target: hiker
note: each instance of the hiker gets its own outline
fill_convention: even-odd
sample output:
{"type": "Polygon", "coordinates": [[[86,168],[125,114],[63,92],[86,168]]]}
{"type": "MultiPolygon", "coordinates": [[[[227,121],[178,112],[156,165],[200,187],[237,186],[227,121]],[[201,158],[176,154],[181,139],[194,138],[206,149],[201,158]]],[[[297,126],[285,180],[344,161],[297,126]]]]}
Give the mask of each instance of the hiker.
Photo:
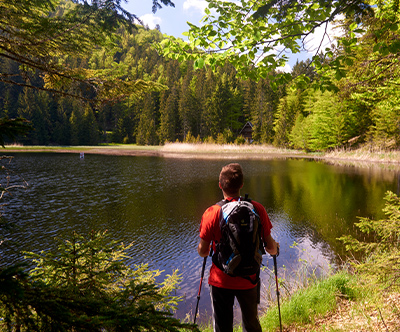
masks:
{"type": "MultiPolygon", "coordinates": [[[[201,257],[208,257],[211,247],[214,253],[213,260],[208,281],[210,288],[213,316],[212,315],[214,332],[229,332],[233,331],[233,308],[235,296],[240,306],[242,315],[243,331],[250,332],[261,332],[262,330],[259,322],[257,309],[259,302],[260,291],[259,282],[259,272],[246,277],[233,276],[224,272],[217,266],[215,256],[218,245],[222,240],[222,233],[220,223],[222,205],[228,202],[236,202],[242,200],[240,196],[240,191],[243,186],[243,174],[241,166],[236,163],[231,163],[223,167],[219,176],[219,186],[223,193],[224,199],[223,203],[218,203],[208,208],[203,214],[200,227],[200,242],[198,246],[198,252],[201,257]]],[[[260,249],[264,253],[263,249],[271,255],[278,255],[279,245],[272,237],[270,232],[272,225],[265,209],[262,204],[251,200],[251,203],[257,212],[261,223],[261,241],[260,249]]],[[[260,264],[262,258],[260,254],[260,264]]]]}

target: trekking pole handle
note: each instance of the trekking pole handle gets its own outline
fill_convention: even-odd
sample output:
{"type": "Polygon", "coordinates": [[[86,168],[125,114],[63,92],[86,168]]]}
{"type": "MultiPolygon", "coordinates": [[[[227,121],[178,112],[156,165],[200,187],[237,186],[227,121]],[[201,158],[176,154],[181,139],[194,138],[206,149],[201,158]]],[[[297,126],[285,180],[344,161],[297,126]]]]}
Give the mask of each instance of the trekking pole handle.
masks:
{"type": "Polygon", "coordinates": [[[274,255],[271,257],[273,257],[274,267],[274,271],[276,282],[276,289],[277,295],[279,294],[278,283],[277,267],[277,261],[276,257],[278,256],[274,255]]]}
{"type": "Polygon", "coordinates": [[[204,257],[202,268],[201,276],[201,280],[203,279],[204,275],[205,269],[207,258],[209,256],[205,256],[207,257],[204,257]]]}

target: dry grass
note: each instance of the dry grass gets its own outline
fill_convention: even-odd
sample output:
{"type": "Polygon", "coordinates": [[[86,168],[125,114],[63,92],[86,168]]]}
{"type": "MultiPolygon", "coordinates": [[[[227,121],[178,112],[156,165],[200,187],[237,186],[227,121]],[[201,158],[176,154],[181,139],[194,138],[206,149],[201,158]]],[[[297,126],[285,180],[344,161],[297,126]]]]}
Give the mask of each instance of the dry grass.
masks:
{"type": "Polygon", "coordinates": [[[353,161],[363,161],[385,163],[400,163],[400,151],[396,150],[382,150],[378,149],[372,150],[364,148],[361,148],[356,150],[337,150],[324,154],[324,159],[339,159],[353,161]]]}
{"type": "Polygon", "coordinates": [[[197,144],[185,143],[166,143],[161,149],[161,151],[186,152],[216,153],[228,153],[232,152],[239,153],[258,153],[262,154],[267,153],[283,153],[302,154],[301,151],[279,148],[269,145],[251,145],[247,144],[243,145],[227,144],[220,145],[216,144],[202,143],[197,144]]]}
{"type": "Polygon", "coordinates": [[[159,152],[161,153],[166,157],[196,158],[209,159],[225,159],[229,158],[242,159],[269,159],[276,158],[299,157],[309,158],[305,153],[300,151],[274,147],[270,145],[251,145],[247,144],[243,145],[227,144],[222,145],[205,143],[168,143],[161,147],[159,152]]]}

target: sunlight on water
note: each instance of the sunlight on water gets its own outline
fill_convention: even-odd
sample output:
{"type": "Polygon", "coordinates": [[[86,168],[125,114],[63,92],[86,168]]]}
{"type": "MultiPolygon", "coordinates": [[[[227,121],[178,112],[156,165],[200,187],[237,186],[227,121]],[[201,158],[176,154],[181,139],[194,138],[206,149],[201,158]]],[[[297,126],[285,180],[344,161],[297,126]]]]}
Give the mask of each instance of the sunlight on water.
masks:
{"type": "MultiPolygon", "coordinates": [[[[176,314],[179,318],[194,312],[203,259],[198,256],[196,251],[200,219],[205,209],[223,198],[217,184],[220,168],[230,161],[224,160],[165,159],[153,157],[139,157],[87,155],[81,160],[78,154],[60,154],[46,153],[29,154],[17,153],[10,167],[29,183],[29,188],[6,198],[5,218],[15,222],[16,228],[7,236],[11,245],[14,241],[14,249],[38,252],[42,250],[54,249],[56,243],[54,237],[68,238],[73,231],[83,234],[91,232],[108,230],[112,237],[126,244],[133,242],[133,246],[130,250],[130,264],[148,263],[151,269],[164,270],[163,276],[178,268],[182,276],[182,282],[177,294],[184,297],[176,314]]],[[[398,172],[381,170],[375,171],[328,165],[307,160],[273,160],[241,161],[245,175],[245,183],[242,193],[247,193],[265,206],[273,225],[272,235],[281,244],[281,253],[278,259],[278,271],[286,276],[303,267],[305,259],[310,268],[320,273],[335,265],[337,255],[345,253],[337,238],[343,234],[354,233],[353,225],[358,216],[379,216],[383,205],[383,195],[387,190],[398,191],[398,172]]],[[[211,259],[208,259],[200,305],[201,319],[206,320],[211,310],[207,281],[211,259]]],[[[2,254],[3,262],[13,262],[20,258],[9,250],[2,254]]],[[[263,262],[268,269],[272,269],[272,259],[265,256],[263,262]]],[[[263,282],[269,282],[270,278],[267,273],[262,273],[263,282]]]]}

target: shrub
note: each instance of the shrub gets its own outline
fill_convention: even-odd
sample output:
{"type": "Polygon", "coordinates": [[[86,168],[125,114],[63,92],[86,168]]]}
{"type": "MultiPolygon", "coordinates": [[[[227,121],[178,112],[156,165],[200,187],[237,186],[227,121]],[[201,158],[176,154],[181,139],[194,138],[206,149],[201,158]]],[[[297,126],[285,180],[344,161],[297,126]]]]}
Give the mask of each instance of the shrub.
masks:
{"type": "Polygon", "coordinates": [[[354,263],[357,270],[364,273],[373,282],[383,282],[390,286],[400,286],[400,198],[389,190],[384,197],[386,201],[383,211],[387,217],[381,220],[374,220],[362,217],[359,218],[360,222],[355,224],[362,232],[368,234],[371,241],[367,242],[362,242],[350,236],[344,236],[338,239],[344,242],[346,246],[346,250],[360,251],[366,254],[365,260],[360,263],[358,262],[354,263]]]}
{"type": "Polygon", "coordinates": [[[193,324],[186,324],[171,316],[179,298],[171,295],[180,279],[176,271],[159,284],[154,279],[160,275],[160,271],[149,271],[147,265],[139,265],[132,268],[125,263],[127,258],[126,251],[129,247],[109,240],[106,233],[92,233],[88,239],[75,233],[69,241],[60,241],[58,251],[37,254],[25,253],[37,265],[27,275],[20,266],[0,271],[0,301],[2,317],[8,330],[37,331],[170,331],[176,332],[185,329],[198,330],[193,324]]]}
{"type": "Polygon", "coordinates": [[[213,144],[217,143],[216,142],[212,136],[207,136],[209,137],[204,138],[204,143],[213,144]]]}
{"type": "Polygon", "coordinates": [[[234,144],[239,145],[243,145],[247,143],[246,139],[241,135],[240,135],[235,139],[234,144]]]}

